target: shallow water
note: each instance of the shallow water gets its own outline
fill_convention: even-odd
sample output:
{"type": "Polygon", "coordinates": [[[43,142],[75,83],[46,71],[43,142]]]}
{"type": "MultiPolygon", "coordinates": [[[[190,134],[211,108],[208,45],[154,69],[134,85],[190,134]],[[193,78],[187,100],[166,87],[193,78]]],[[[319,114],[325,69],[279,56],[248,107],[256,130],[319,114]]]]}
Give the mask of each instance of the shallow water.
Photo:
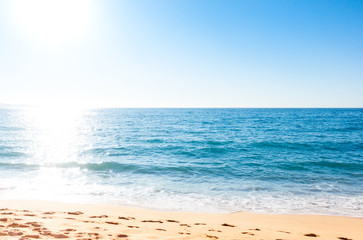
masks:
{"type": "Polygon", "coordinates": [[[363,217],[363,109],[105,109],[82,111],[67,109],[0,109],[0,198],[29,198],[78,202],[110,203],[168,210],[219,212],[246,211],[277,213],[307,213],[354,216],[363,217]]]}

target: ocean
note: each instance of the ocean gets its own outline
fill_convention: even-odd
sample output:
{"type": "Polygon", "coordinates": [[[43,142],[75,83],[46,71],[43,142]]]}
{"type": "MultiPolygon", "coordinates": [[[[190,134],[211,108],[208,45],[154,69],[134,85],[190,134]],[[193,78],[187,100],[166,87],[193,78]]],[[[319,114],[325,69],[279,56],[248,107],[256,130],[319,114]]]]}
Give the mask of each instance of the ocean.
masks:
{"type": "Polygon", "coordinates": [[[163,210],[205,212],[224,212],[247,211],[266,213],[319,214],[363,217],[363,109],[102,109],[78,111],[73,109],[60,109],[8,108],[0,110],[0,199],[38,199],[70,202],[115,204],[163,210]]]}

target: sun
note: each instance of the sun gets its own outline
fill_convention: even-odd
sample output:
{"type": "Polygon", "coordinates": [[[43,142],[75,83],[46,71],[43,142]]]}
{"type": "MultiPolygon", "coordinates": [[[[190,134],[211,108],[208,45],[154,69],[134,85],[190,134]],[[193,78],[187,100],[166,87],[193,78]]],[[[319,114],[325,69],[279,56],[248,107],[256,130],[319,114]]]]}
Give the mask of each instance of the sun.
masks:
{"type": "Polygon", "coordinates": [[[90,28],[92,11],[92,0],[11,0],[11,8],[15,23],[26,36],[43,43],[54,44],[67,43],[65,42],[75,41],[83,35],[90,28]]]}

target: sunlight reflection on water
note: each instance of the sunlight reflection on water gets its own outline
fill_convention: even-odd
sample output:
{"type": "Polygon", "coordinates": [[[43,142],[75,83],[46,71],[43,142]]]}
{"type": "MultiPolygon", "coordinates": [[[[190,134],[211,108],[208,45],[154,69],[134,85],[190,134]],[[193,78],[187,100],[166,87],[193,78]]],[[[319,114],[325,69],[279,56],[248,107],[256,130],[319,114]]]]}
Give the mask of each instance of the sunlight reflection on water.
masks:
{"type": "Polygon", "coordinates": [[[33,109],[29,109],[26,113],[26,116],[30,137],[33,143],[30,151],[31,151],[34,156],[32,160],[39,163],[52,163],[77,162],[77,146],[81,141],[81,137],[79,133],[79,127],[82,123],[83,112],[80,110],[69,108],[37,108],[33,109]]]}
{"type": "Polygon", "coordinates": [[[67,168],[57,167],[57,164],[79,162],[79,146],[84,143],[86,139],[81,133],[83,122],[84,111],[79,109],[69,108],[47,108],[30,108],[22,112],[22,119],[25,124],[25,130],[22,137],[32,144],[28,144],[27,155],[31,156],[25,163],[31,165],[36,164],[41,167],[37,170],[31,172],[32,176],[23,176],[23,184],[15,183],[13,184],[20,186],[14,195],[25,196],[28,198],[55,199],[65,193],[69,193],[73,197],[62,196],[62,200],[75,200],[76,195],[84,190],[84,184],[86,181],[86,177],[83,172],[79,167],[67,168]]]}

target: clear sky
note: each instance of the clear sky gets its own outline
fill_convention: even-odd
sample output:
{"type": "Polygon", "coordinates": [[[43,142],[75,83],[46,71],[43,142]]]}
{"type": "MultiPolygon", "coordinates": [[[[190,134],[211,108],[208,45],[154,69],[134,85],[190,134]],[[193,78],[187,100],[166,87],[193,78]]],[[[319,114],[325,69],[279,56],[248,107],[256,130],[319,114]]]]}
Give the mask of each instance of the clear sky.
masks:
{"type": "Polygon", "coordinates": [[[48,104],[96,107],[363,107],[363,1],[350,0],[244,0],[97,0],[0,0],[0,103],[17,104],[48,104]]]}

